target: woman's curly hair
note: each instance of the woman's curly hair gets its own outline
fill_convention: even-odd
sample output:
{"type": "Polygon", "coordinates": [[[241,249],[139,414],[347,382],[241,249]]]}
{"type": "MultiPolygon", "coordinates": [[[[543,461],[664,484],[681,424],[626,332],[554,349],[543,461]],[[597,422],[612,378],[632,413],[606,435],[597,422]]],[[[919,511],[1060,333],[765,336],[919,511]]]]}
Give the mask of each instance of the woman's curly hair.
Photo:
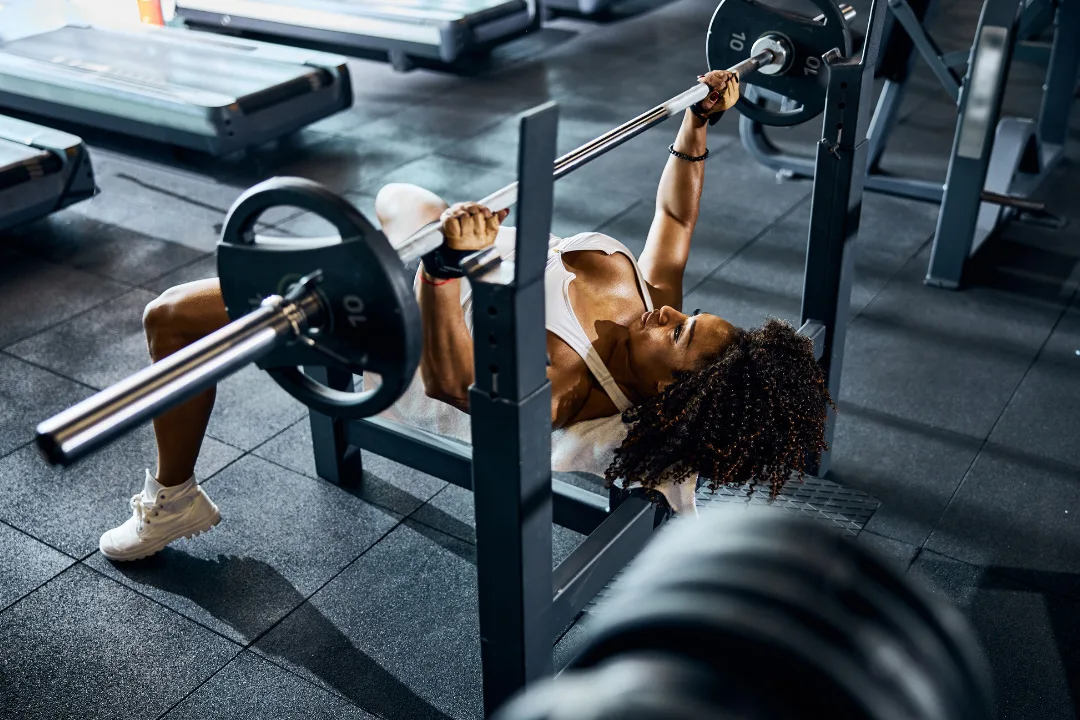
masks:
{"type": "Polygon", "coordinates": [[[750,485],[750,494],[757,485],[767,485],[773,498],[793,474],[802,479],[808,465],[817,463],[827,446],[825,436],[828,408],[833,405],[821,367],[813,356],[812,342],[787,323],[773,318],[753,330],[737,329],[732,342],[702,369],[676,374],[676,381],[655,397],[624,412],[622,420],[632,426],[605,475],[609,486],[619,479],[651,489],[668,480],[683,480],[695,472],[708,479],[710,488],[750,485]]]}

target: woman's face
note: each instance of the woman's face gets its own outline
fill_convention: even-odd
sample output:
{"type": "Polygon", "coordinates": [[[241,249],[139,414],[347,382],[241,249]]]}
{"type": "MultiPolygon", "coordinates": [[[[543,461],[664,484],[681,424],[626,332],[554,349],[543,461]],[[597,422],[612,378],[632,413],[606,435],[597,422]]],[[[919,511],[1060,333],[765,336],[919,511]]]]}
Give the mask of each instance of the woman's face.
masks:
{"type": "Polygon", "coordinates": [[[735,327],[718,316],[707,314],[686,315],[668,306],[644,314],[629,328],[630,364],[640,384],[657,392],[674,380],[673,372],[690,371],[699,368],[708,360],[717,356],[732,340],[735,327]]]}

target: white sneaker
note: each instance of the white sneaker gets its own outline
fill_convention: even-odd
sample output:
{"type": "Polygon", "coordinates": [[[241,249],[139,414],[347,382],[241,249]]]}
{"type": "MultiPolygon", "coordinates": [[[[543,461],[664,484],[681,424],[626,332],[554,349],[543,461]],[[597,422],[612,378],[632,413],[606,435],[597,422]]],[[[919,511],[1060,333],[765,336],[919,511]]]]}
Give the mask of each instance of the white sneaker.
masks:
{"type": "Polygon", "coordinates": [[[183,484],[172,487],[161,487],[147,469],[144,490],[131,498],[130,503],[133,513],[123,524],[104,533],[99,540],[99,549],[104,556],[112,560],[123,561],[137,560],[155,554],[180,536],[189,538],[211,529],[220,522],[221,517],[218,509],[192,477],[183,484]]]}

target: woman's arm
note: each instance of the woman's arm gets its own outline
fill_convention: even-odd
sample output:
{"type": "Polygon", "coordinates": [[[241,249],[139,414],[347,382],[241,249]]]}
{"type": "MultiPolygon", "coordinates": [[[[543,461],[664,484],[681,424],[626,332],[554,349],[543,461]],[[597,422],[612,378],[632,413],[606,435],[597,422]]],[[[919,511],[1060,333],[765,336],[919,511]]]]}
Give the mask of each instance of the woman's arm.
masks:
{"type": "MultiPolygon", "coordinates": [[[[422,265],[419,271],[417,297],[421,312],[423,342],[420,367],[421,378],[428,396],[468,412],[468,391],[474,380],[473,340],[466,324],[461,301],[461,279],[441,279],[430,276],[422,265]]],[[[450,249],[464,251],[482,250],[494,243],[501,221],[505,219],[507,212],[494,213],[477,203],[460,203],[446,210],[442,218],[442,228],[446,244],[450,249]]]]}
{"type": "MultiPolygon", "coordinates": [[[[681,309],[683,276],[689,253],[691,236],[698,217],[704,174],[704,162],[693,162],[672,155],[668,159],[657,190],[656,209],[645,247],[639,258],[639,265],[652,290],[654,306],[668,305],[681,309]]],[[[738,76],[726,71],[713,71],[701,79],[715,89],[701,105],[701,111],[705,116],[724,111],[733,106],[738,98],[738,76]]],[[[673,147],[674,151],[692,157],[700,157],[706,153],[706,121],[687,109],[673,147]]]]}
{"type": "Polygon", "coordinates": [[[468,413],[468,390],[474,380],[473,353],[473,341],[466,324],[460,296],[461,280],[442,280],[431,277],[420,267],[417,297],[421,311],[422,329],[422,350],[420,368],[421,376],[427,396],[449,404],[468,413]]]}

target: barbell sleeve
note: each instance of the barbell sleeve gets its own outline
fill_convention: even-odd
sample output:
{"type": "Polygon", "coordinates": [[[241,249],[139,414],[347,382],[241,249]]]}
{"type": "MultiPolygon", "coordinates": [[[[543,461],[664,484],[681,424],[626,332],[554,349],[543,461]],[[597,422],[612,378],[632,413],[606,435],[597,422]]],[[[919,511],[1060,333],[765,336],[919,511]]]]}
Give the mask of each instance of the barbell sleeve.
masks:
{"type": "MultiPolygon", "coordinates": [[[[700,83],[676,96],[560,157],[555,161],[554,172],[555,179],[561,178],[669,118],[684,111],[707,97],[712,90],[707,84],[700,83]]],[[[424,226],[403,241],[396,249],[403,262],[408,263],[436,249],[442,244],[441,222],[435,221],[424,226]]],[[[514,182],[483,198],[478,202],[494,212],[509,208],[517,202],[517,183],[514,182]]],[[[729,68],[742,77],[773,62],[776,55],[770,50],[765,50],[729,68]]]]}
{"type": "Polygon", "coordinates": [[[132,375],[38,425],[35,438],[38,448],[50,464],[66,466],[236,372],[282,345],[297,338],[312,322],[319,311],[319,302],[314,293],[305,293],[298,298],[288,299],[278,296],[267,297],[257,309],[196,342],[132,375]]]}

